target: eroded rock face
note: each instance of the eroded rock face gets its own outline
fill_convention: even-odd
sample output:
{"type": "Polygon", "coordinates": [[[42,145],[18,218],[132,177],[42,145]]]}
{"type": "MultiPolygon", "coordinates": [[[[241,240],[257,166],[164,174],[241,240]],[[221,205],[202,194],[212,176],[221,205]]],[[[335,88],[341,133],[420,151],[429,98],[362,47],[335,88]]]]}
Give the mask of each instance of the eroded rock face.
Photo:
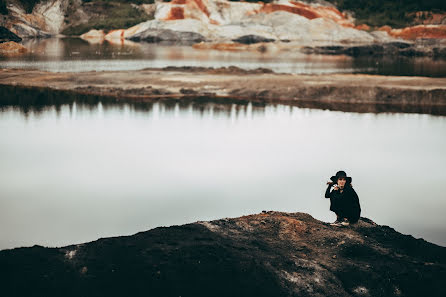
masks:
{"type": "Polygon", "coordinates": [[[317,41],[330,42],[357,42],[368,43],[381,40],[379,36],[374,36],[367,32],[355,29],[352,19],[338,11],[335,7],[318,4],[307,4],[300,2],[282,0],[276,3],[258,3],[232,2],[221,0],[175,0],[168,3],[156,3],[155,19],[138,25],[130,29],[137,33],[157,29],[167,29],[176,31],[193,32],[203,35],[208,41],[225,42],[249,35],[253,35],[266,40],[278,40],[297,41],[307,43],[317,41]]]}
{"type": "Polygon", "coordinates": [[[85,244],[50,249],[37,246],[0,252],[0,277],[3,282],[2,290],[6,295],[29,296],[33,292],[48,296],[81,296],[208,296],[419,296],[444,296],[446,292],[443,282],[446,276],[446,249],[408,235],[402,235],[389,227],[377,225],[369,219],[361,218],[358,223],[346,228],[334,227],[313,218],[309,214],[299,213],[264,212],[260,214],[166,228],[158,228],[126,237],[108,238],[85,244]]]}
{"type": "Polygon", "coordinates": [[[33,14],[27,14],[21,6],[12,5],[8,7],[9,12],[8,19],[6,22],[7,27],[13,32],[23,38],[45,38],[59,33],[63,24],[65,11],[70,3],[69,0],[48,0],[37,3],[33,10],[33,14]]]}

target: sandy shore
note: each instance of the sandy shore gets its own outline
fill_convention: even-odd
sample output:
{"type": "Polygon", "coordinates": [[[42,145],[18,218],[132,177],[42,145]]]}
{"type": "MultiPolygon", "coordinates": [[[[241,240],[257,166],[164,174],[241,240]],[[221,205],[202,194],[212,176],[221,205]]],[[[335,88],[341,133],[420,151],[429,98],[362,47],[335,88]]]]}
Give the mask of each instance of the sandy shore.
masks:
{"type": "MultiPolygon", "coordinates": [[[[175,100],[182,101],[215,101],[221,103],[242,103],[251,102],[255,104],[287,104],[305,107],[360,112],[413,112],[446,115],[446,78],[406,77],[348,74],[306,75],[280,74],[274,73],[267,69],[260,69],[247,71],[235,67],[214,69],[182,67],[180,68],[169,67],[161,69],[148,69],[133,71],[90,72],[74,73],[56,73],[34,70],[0,69],[0,88],[31,88],[64,91],[80,94],[113,97],[118,100],[143,101],[175,100]]],[[[10,91],[2,91],[3,98],[10,91]]]]}

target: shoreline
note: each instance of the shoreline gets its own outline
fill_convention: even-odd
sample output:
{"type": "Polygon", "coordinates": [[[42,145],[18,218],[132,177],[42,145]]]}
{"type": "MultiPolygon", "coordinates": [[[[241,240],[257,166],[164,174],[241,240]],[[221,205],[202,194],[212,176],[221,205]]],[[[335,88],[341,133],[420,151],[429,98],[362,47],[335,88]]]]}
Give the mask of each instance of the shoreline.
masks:
{"type": "Polygon", "coordinates": [[[117,71],[66,73],[58,73],[35,70],[7,69],[0,69],[0,105],[10,104],[19,99],[24,91],[30,98],[34,94],[55,94],[106,98],[112,102],[181,102],[253,104],[257,105],[280,104],[309,108],[324,109],[363,113],[368,112],[374,113],[389,112],[417,113],[439,115],[446,115],[446,78],[389,76],[354,74],[338,74],[304,75],[275,73],[268,69],[243,70],[237,67],[219,68],[187,67],[168,67],[158,69],[154,68],[131,71],[117,71]]]}

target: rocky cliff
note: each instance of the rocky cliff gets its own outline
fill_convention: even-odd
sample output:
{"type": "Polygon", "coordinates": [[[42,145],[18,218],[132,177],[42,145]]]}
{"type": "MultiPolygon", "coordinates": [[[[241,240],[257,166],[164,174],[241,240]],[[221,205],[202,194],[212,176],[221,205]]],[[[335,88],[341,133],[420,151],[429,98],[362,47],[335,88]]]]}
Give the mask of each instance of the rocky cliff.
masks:
{"type": "Polygon", "coordinates": [[[331,226],[303,213],[264,212],[255,215],[155,229],[130,236],[101,239],[94,242],[58,248],[46,248],[38,246],[0,251],[0,276],[3,296],[257,296],[445,296],[446,260],[446,249],[408,235],[402,235],[390,227],[377,225],[369,219],[362,218],[357,224],[344,228],[331,226]]]}

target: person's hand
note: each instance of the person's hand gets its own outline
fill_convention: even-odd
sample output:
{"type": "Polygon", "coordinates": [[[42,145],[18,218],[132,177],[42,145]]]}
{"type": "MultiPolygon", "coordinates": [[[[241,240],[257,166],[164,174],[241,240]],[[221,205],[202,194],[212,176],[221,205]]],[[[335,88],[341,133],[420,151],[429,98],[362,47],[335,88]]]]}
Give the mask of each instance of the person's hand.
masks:
{"type": "Polygon", "coordinates": [[[334,190],[336,191],[340,189],[339,188],[338,185],[335,185],[333,189],[334,190]]]}

